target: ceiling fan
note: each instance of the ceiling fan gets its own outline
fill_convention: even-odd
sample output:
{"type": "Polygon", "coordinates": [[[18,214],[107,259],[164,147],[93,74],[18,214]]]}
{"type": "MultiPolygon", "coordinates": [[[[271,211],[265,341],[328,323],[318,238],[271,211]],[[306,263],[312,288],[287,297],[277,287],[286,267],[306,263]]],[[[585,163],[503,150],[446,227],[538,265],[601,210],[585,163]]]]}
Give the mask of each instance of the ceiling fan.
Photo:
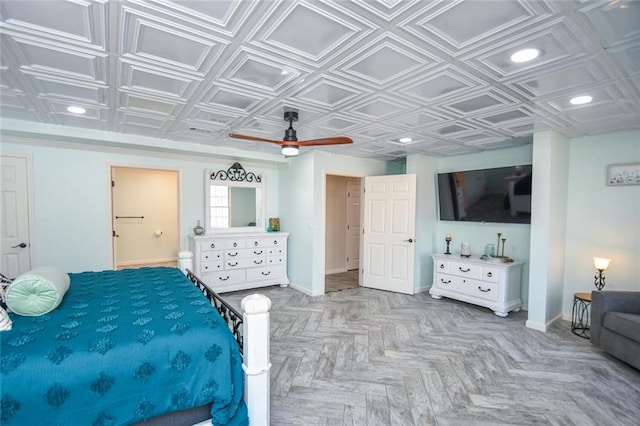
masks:
{"type": "Polygon", "coordinates": [[[298,155],[298,151],[299,147],[316,146],[326,145],[347,144],[353,143],[353,139],[342,136],[308,140],[301,141],[297,139],[296,130],[292,128],[292,123],[298,120],[298,112],[294,110],[285,110],[284,115],[284,120],[289,122],[289,127],[285,132],[283,141],[232,133],[228,135],[233,138],[244,139],[253,141],[274,143],[282,147],[282,154],[286,157],[294,156],[298,155]]]}

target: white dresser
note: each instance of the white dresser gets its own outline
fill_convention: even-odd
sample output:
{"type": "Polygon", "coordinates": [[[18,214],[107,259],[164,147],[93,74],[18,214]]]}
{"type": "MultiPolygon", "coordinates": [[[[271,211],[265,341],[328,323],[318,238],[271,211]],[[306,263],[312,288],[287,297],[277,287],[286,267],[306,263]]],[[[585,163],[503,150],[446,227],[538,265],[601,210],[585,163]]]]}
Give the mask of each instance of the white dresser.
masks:
{"type": "Polygon", "coordinates": [[[447,255],[433,254],[434,270],[433,284],[429,291],[430,295],[436,299],[446,297],[486,307],[493,310],[496,315],[506,317],[510,311],[519,311],[522,304],[520,296],[521,278],[523,262],[502,263],[500,259],[492,259],[483,260],[478,257],[463,258],[459,255],[447,255]]]}
{"type": "Polygon", "coordinates": [[[215,291],[220,293],[274,285],[279,284],[284,287],[290,283],[287,274],[287,245],[288,233],[263,233],[241,233],[214,235],[190,236],[190,249],[193,254],[193,272],[207,285],[215,291]]]}

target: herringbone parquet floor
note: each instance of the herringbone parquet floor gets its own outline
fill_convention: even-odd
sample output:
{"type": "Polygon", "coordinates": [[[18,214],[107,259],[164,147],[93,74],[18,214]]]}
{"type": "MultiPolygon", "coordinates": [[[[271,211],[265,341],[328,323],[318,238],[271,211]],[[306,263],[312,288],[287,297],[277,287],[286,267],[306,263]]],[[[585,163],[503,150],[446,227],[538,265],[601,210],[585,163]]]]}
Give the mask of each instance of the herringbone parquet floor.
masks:
{"type": "Polygon", "coordinates": [[[411,296],[361,288],[346,290],[312,298],[290,288],[271,288],[224,294],[225,298],[238,307],[243,296],[257,292],[265,294],[274,302],[271,313],[271,425],[636,425],[640,425],[640,372],[594,348],[589,341],[572,335],[568,321],[561,321],[546,333],[525,328],[526,312],[511,313],[508,318],[499,318],[487,309],[447,299],[433,300],[425,293],[411,296]]]}

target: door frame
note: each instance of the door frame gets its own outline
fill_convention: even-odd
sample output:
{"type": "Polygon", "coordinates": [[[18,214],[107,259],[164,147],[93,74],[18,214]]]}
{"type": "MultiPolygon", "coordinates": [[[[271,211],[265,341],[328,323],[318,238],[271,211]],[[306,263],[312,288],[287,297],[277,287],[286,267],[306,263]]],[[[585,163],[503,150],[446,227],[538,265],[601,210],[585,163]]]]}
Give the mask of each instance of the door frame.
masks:
{"type": "MultiPolygon", "coordinates": [[[[323,170],[322,191],[322,216],[321,220],[322,238],[322,254],[321,258],[322,268],[322,285],[321,292],[315,294],[315,292],[311,295],[324,295],[326,291],[325,275],[326,267],[325,261],[326,257],[326,241],[327,231],[326,227],[327,207],[327,175],[354,178],[362,180],[367,175],[361,174],[354,174],[346,173],[343,171],[333,171],[325,169],[323,170]]],[[[362,223],[363,215],[362,203],[361,202],[360,215],[361,224],[362,223]]],[[[358,275],[358,283],[360,286],[361,280],[361,272],[358,275]]],[[[362,240],[359,249],[361,255],[362,252],[362,240]]]]}
{"type": "Polygon", "coordinates": [[[31,268],[34,268],[37,263],[36,260],[35,249],[36,233],[35,228],[34,197],[33,178],[32,155],[28,153],[23,154],[23,153],[16,154],[12,153],[0,153],[0,156],[5,157],[21,158],[26,160],[26,168],[27,204],[28,202],[27,211],[27,217],[29,229],[29,255],[31,268]]]}
{"type": "Polygon", "coordinates": [[[108,210],[107,219],[107,228],[109,232],[108,238],[110,246],[109,254],[110,258],[110,263],[113,270],[117,270],[116,244],[114,244],[114,238],[112,234],[114,227],[114,221],[112,191],[111,180],[112,182],[112,168],[126,168],[163,171],[177,172],[178,188],[177,187],[178,197],[178,216],[177,220],[178,230],[178,242],[179,240],[178,252],[184,250],[184,232],[182,224],[183,212],[183,172],[182,168],[156,166],[148,165],[113,163],[109,163],[106,170],[107,178],[107,183],[106,187],[107,195],[107,206],[108,210]]]}

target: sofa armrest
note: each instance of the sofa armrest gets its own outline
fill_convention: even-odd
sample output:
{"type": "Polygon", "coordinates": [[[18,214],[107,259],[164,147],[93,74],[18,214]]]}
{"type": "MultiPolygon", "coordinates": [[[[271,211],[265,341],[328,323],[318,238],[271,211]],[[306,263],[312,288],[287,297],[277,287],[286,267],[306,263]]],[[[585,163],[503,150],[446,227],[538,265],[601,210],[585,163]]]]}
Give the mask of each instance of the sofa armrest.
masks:
{"type": "Polygon", "coordinates": [[[640,292],[628,291],[592,291],[591,298],[591,315],[590,336],[592,344],[600,346],[600,334],[603,318],[606,312],[610,311],[637,314],[640,314],[640,292]]]}

